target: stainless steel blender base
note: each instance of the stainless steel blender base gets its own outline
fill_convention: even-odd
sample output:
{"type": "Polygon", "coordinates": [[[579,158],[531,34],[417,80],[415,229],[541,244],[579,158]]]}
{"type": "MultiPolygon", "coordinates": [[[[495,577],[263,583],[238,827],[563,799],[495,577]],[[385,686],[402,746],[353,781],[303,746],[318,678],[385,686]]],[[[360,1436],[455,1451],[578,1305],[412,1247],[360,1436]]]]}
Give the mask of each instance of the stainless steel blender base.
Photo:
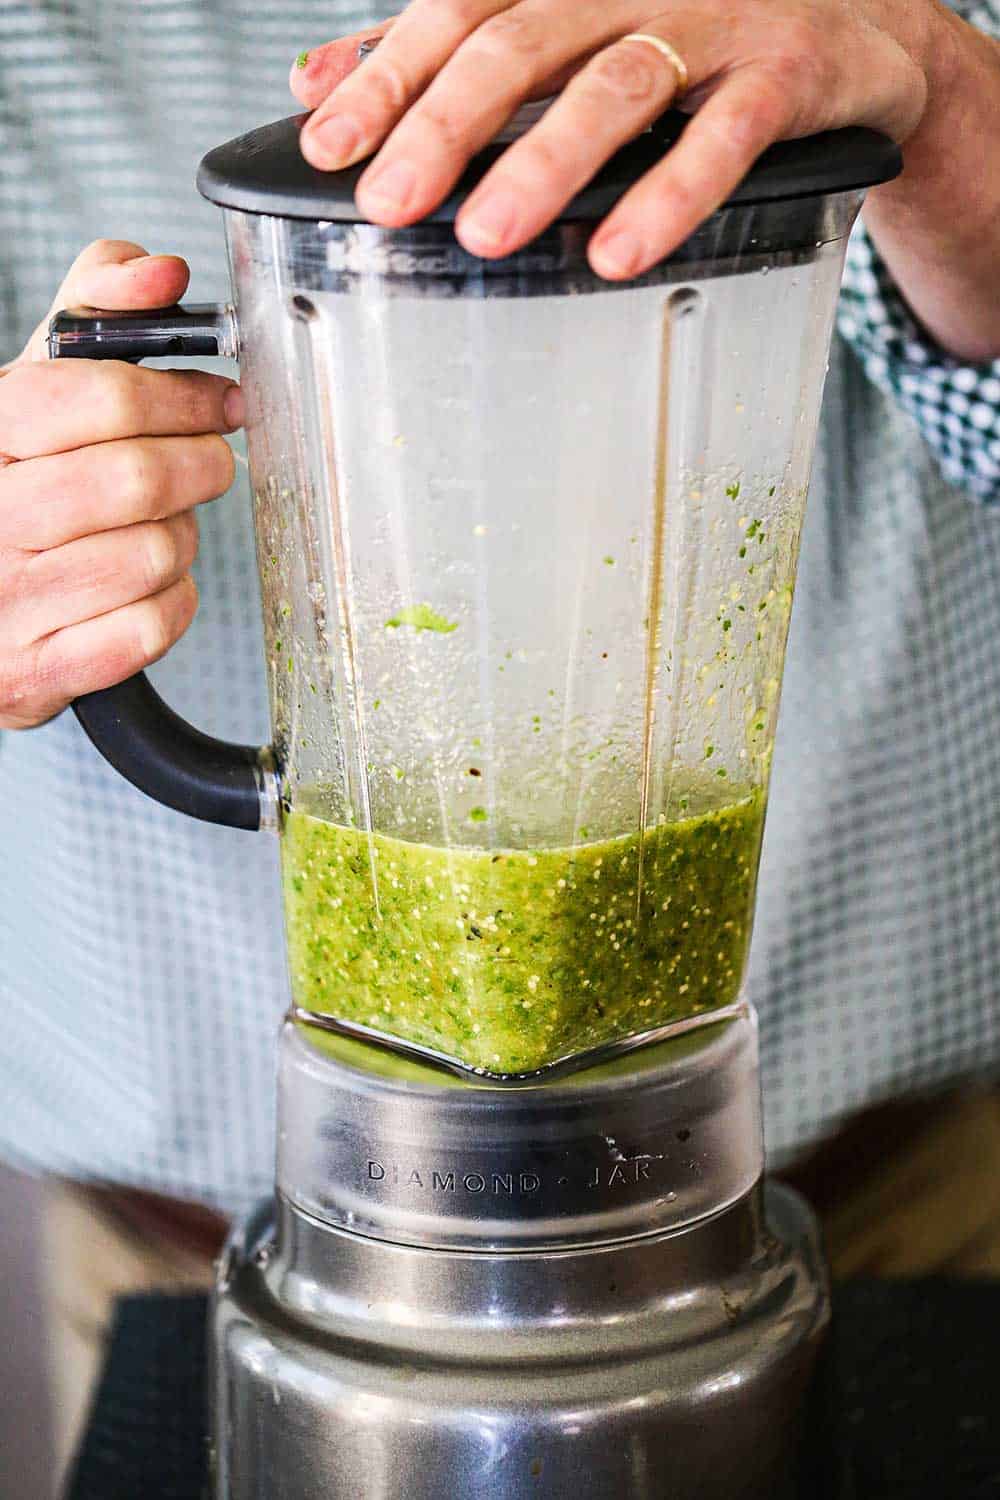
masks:
{"type": "Polygon", "coordinates": [[[828,1317],[820,1253],[808,1209],[788,1190],[769,1185],[763,1218],[757,1193],[713,1222],[675,1235],[578,1253],[497,1257],[389,1246],[303,1222],[285,1207],[279,1250],[272,1204],[264,1207],[231,1244],[214,1315],[217,1414],[216,1495],[221,1500],[581,1500],[790,1500],[829,1493],[830,1467],[809,1443],[810,1393],[828,1317]],[[303,1251],[302,1239],[311,1240],[310,1269],[328,1288],[314,1317],[292,1316],[280,1301],[281,1259],[303,1251]],[[479,1323],[446,1310],[458,1287],[479,1300],[479,1323]],[[410,1301],[418,1285],[436,1305],[416,1325],[410,1318],[410,1301]]]}
{"type": "Polygon", "coordinates": [[[278,1196],[233,1235],[223,1259],[213,1312],[215,1500],[667,1500],[787,1500],[831,1494],[832,1468],[809,1442],[810,1402],[829,1318],[827,1284],[814,1224],[806,1206],[785,1188],[761,1185],[755,1026],[748,1015],[682,1055],[589,1087],[577,1079],[532,1090],[460,1090],[457,1096],[478,1114],[457,1117],[454,1092],[367,1076],[313,1052],[301,1038],[286,1031],[283,1048],[278,1196]],[[517,1204],[517,1215],[505,1229],[489,1200],[517,1204]],[[803,1463],[813,1465],[804,1492],[803,1463]]]}

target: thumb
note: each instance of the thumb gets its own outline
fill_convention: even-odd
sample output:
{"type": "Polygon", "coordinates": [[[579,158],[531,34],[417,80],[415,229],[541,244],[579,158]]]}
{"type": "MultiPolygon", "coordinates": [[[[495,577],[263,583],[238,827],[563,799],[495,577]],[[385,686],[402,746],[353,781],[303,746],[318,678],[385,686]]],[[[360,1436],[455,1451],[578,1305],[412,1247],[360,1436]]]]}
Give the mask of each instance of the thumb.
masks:
{"type": "Polygon", "coordinates": [[[89,307],[112,311],[138,311],[171,306],[183,295],[189,280],[188,266],[180,257],[169,255],[148,255],[142,246],[126,241],[98,240],[86,247],[76,259],[64,279],[45,317],[35,330],[15,364],[47,359],[46,340],[49,320],[59,309],[75,307],[89,307]]]}

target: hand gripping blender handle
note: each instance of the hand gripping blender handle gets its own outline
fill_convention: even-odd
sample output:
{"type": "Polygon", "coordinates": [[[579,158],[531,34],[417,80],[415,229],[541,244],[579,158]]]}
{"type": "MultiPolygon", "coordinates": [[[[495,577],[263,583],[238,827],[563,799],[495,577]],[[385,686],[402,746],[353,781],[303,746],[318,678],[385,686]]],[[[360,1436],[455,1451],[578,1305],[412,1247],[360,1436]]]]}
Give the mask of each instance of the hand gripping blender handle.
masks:
{"type": "MultiPolygon", "coordinates": [[[[277,826],[277,783],[269,752],[208,737],[178,716],[161,698],[142,671],[120,684],[79,697],[71,706],[88,737],[110,764],[137,788],[169,807],[203,820],[249,830],[277,826]]],[[[147,314],[98,312],[90,309],[60,311],[49,324],[48,347],[50,358],[109,358],[129,360],[178,355],[237,357],[237,336],[232,308],[214,306],[179,306],[147,314]]]]}

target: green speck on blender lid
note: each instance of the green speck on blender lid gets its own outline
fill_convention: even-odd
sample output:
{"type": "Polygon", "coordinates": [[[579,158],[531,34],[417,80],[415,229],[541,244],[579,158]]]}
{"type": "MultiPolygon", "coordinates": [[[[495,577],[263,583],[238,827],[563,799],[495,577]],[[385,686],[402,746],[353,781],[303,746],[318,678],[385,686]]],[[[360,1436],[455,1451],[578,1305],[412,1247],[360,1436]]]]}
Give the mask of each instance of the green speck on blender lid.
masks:
{"type": "Polygon", "coordinates": [[[610,555],[606,555],[603,559],[605,565],[610,566],[615,566],[615,561],[614,557],[610,555]]]}
{"type": "Polygon", "coordinates": [[[726,486],[725,492],[728,497],[733,500],[737,499],[740,493],[741,486],[740,481],[736,480],[731,484],[726,486]]]}
{"type": "Polygon", "coordinates": [[[409,626],[418,631],[430,631],[443,634],[450,633],[457,629],[457,622],[449,622],[425,603],[406,607],[385,622],[385,628],[394,629],[404,626],[409,626]]]}
{"type": "Polygon", "coordinates": [[[714,745],[710,743],[706,745],[705,754],[705,759],[711,758],[714,752],[714,745]]]}
{"type": "Polygon", "coordinates": [[[488,816],[486,809],[480,806],[476,806],[469,810],[469,820],[478,823],[485,822],[488,816]]]}

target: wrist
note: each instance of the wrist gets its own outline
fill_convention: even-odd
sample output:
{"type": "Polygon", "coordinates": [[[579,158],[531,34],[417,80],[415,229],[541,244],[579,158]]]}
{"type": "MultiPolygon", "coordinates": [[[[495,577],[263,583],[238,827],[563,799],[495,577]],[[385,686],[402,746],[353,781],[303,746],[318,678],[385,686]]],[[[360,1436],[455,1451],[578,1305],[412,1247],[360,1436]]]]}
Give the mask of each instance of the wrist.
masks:
{"type": "Polygon", "coordinates": [[[919,8],[919,22],[907,5],[907,21],[915,23],[910,37],[896,36],[927,79],[927,101],[921,120],[903,144],[904,170],[899,178],[872,191],[864,208],[865,221],[899,289],[920,324],[950,355],[975,363],[996,359],[1000,350],[1000,310],[995,293],[1000,205],[1000,182],[996,170],[998,147],[992,126],[1000,100],[1000,45],[934,1],[919,8]]]}

